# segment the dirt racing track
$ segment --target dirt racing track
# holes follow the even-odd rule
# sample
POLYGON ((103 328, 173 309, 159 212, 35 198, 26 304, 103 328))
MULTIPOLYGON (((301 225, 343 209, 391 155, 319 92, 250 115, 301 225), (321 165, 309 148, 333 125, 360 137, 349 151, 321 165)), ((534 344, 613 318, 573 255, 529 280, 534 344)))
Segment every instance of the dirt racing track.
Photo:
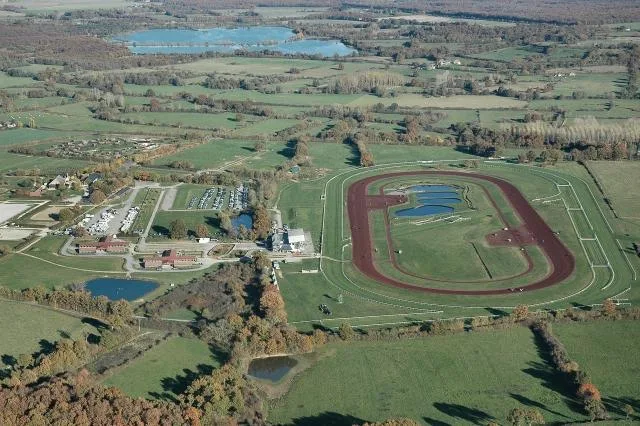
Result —
POLYGON ((403 196, 368 195, 369 185, 380 180, 397 177, 428 175, 453 176, 484 180, 497 186, 501 191, 521 220, 520 230, 533 236, 533 241, 542 251, 550 262, 551 272, 544 277, 530 284, 517 286, 524 291, 530 291, 555 285, 569 278, 575 269, 575 258, 569 250, 558 238, 542 218, 528 202, 516 187, 504 180, 491 176, 474 173, 451 171, 424 171, 392 172, 362 179, 354 183, 349 187, 347 195, 347 207, 352 239, 353 265, 367 277, 380 283, 414 291, 443 294, 464 295, 487 295, 508 294, 514 292, 512 288, 477 290, 470 290, 434 288, 410 284, 388 276, 380 272, 375 265, 369 214, 371 210, 387 209, 391 206, 406 202, 403 196))

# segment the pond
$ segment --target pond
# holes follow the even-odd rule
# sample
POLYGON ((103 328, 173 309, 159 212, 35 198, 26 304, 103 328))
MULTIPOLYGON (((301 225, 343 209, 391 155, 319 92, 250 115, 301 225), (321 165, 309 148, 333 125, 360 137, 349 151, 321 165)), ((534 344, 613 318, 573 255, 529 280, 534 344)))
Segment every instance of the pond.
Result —
POLYGON ((244 225, 245 228, 249 230, 253 228, 253 222, 252 215, 245 213, 244 213, 230 219, 233 227, 236 231, 239 229, 240 225, 244 225))
POLYGON ((440 214, 451 213, 454 211, 454 208, 450 206, 440 205, 423 205, 417 207, 405 209, 400 210, 395 213, 397 217, 416 217, 434 215, 440 214))
POLYGON ((438 184, 433 185, 415 185, 408 188, 409 192, 415 193, 420 206, 398 210, 395 214, 399 217, 417 217, 451 213, 455 210, 451 205, 463 202, 459 197, 459 195, 454 186, 438 184))
POLYGON ((283 378, 291 369, 297 365, 298 361, 288 356, 279 356, 277 357, 260 358, 252 360, 249 365, 248 372, 249 375, 256 378, 276 382, 283 378))
POLYGON ((255 27, 225 28, 215 28, 198 30, 188 29, 157 29, 134 32, 116 37, 114 41, 126 43, 133 53, 142 54, 196 54, 210 51, 214 52, 231 53, 240 49, 251 51, 271 50, 289 54, 302 54, 319 55, 327 57, 336 55, 345 57, 356 51, 337 40, 299 39, 294 39, 295 34, 290 28, 274 26, 257 26, 255 27))
POLYGON ((124 299, 128 301, 136 300, 157 288, 158 284, 152 281, 127 279, 107 278, 98 278, 86 282, 85 288, 95 297, 100 296, 104 296, 111 300, 117 300, 124 299))

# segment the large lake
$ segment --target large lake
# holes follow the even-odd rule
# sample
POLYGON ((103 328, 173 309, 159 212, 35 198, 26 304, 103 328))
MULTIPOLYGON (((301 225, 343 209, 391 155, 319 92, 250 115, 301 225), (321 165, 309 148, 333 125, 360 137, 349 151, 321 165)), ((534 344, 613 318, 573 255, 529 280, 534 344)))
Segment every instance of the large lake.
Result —
POLYGON ((153 281, 128 279, 108 278, 99 278, 87 281, 85 288, 95 297, 104 296, 111 300, 117 300, 124 299, 128 301, 136 300, 155 289, 159 285, 153 281))
POLYGON ((325 40, 309 39, 293 40, 295 34, 291 29, 284 27, 258 26, 259 27, 217 28, 199 30, 183 29, 157 29, 135 32, 116 37, 116 41, 125 42, 131 51, 138 54, 195 54, 210 51, 228 53, 241 49, 253 51, 269 50, 292 54, 300 54, 321 55, 327 57, 336 55, 341 56, 347 56, 356 51, 337 40, 325 40))

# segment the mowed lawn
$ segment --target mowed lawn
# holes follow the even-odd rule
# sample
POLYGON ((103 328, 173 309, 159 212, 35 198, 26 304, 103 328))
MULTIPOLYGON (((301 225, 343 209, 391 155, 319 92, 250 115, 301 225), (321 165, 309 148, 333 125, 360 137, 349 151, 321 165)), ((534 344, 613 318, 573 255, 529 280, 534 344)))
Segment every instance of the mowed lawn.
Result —
POLYGON ((189 161, 196 169, 211 169, 221 167, 227 165, 233 161, 242 162, 242 160, 258 155, 254 150, 255 142, 239 140, 215 140, 190 148, 184 150, 166 157, 159 158, 152 163, 158 165, 166 166, 175 161, 189 161))
POLYGON ((610 200, 614 208, 618 214, 624 217, 631 217, 640 219, 640 195, 638 192, 629 190, 629 182, 637 182, 640 178, 640 163, 629 161, 593 161, 588 164, 589 168, 599 181, 606 195, 610 200))
POLYGON ((103 384, 109 386, 114 386, 122 390, 130 396, 157 399, 173 399, 183 392, 190 383, 198 374, 207 374, 220 365, 220 361, 208 345, 202 341, 192 338, 172 337, 154 347, 106 379, 103 384))
POLYGON ((314 366, 300 374, 286 395, 270 404, 268 421, 278 424, 322 424, 347 425, 396 417, 408 417, 427 424, 486 424, 492 420, 504 425, 509 409, 526 405, 538 407, 547 421, 569 422, 584 419, 584 415, 572 411, 567 404, 567 398, 573 398, 551 366, 540 358, 532 333, 526 328, 519 327, 507 330, 470 333, 395 342, 363 342, 332 345, 323 349, 324 355, 314 366))
POLYGON ((632 405, 636 412, 640 412, 640 358, 637 353, 640 343, 640 323, 636 321, 616 321, 614 322, 599 322, 558 324, 554 324, 554 331, 569 352, 570 357, 578 363, 584 371, 590 374, 593 382, 600 390, 610 412, 624 417, 620 409, 622 405, 628 403, 632 405))
POLYGON ((4 368, 9 357, 16 357, 21 354, 32 354, 40 351, 43 347, 58 340, 67 335, 75 339, 82 338, 84 332, 94 333, 96 328, 88 324, 82 323, 81 319, 70 316, 41 307, 15 302, 1 300, 0 305, 0 346, 0 368, 4 368))

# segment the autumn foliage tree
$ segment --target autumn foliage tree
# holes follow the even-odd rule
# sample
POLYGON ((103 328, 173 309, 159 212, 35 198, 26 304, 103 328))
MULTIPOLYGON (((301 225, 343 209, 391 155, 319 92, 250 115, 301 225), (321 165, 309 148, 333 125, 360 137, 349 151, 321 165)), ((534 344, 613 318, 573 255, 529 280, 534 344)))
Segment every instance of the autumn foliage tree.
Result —
POLYGON ((616 314, 617 308, 616 304, 610 299, 606 299, 603 303, 601 312, 602 311, 603 315, 608 316, 612 316, 616 314))
POLYGON ((235 415, 242 412, 245 406, 245 396, 248 392, 248 384, 239 371, 230 364, 226 364, 209 375, 201 377, 192 382, 187 389, 180 397, 180 401, 183 405, 195 408, 202 413, 201 424, 215 424, 226 417, 235 415))
POLYGON ((268 236, 271 229, 271 220, 269 214, 267 210, 264 206, 259 206, 254 209, 253 214, 253 229, 255 233, 257 238, 262 239, 266 238, 268 236))
POLYGON ((99 204, 105 201, 106 200, 106 196, 104 192, 99 189, 95 189, 97 190, 93 190, 89 198, 92 204, 99 204))
POLYGON ((513 310, 510 315, 510 318, 515 322, 519 322, 524 320, 528 318, 529 314, 528 306, 524 305, 521 304, 516 306, 513 310))
POLYGON ((202 238, 208 237, 209 235, 209 231, 208 227, 204 224, 198 224, 196 227, 195 232, 197 237, 202 238))

